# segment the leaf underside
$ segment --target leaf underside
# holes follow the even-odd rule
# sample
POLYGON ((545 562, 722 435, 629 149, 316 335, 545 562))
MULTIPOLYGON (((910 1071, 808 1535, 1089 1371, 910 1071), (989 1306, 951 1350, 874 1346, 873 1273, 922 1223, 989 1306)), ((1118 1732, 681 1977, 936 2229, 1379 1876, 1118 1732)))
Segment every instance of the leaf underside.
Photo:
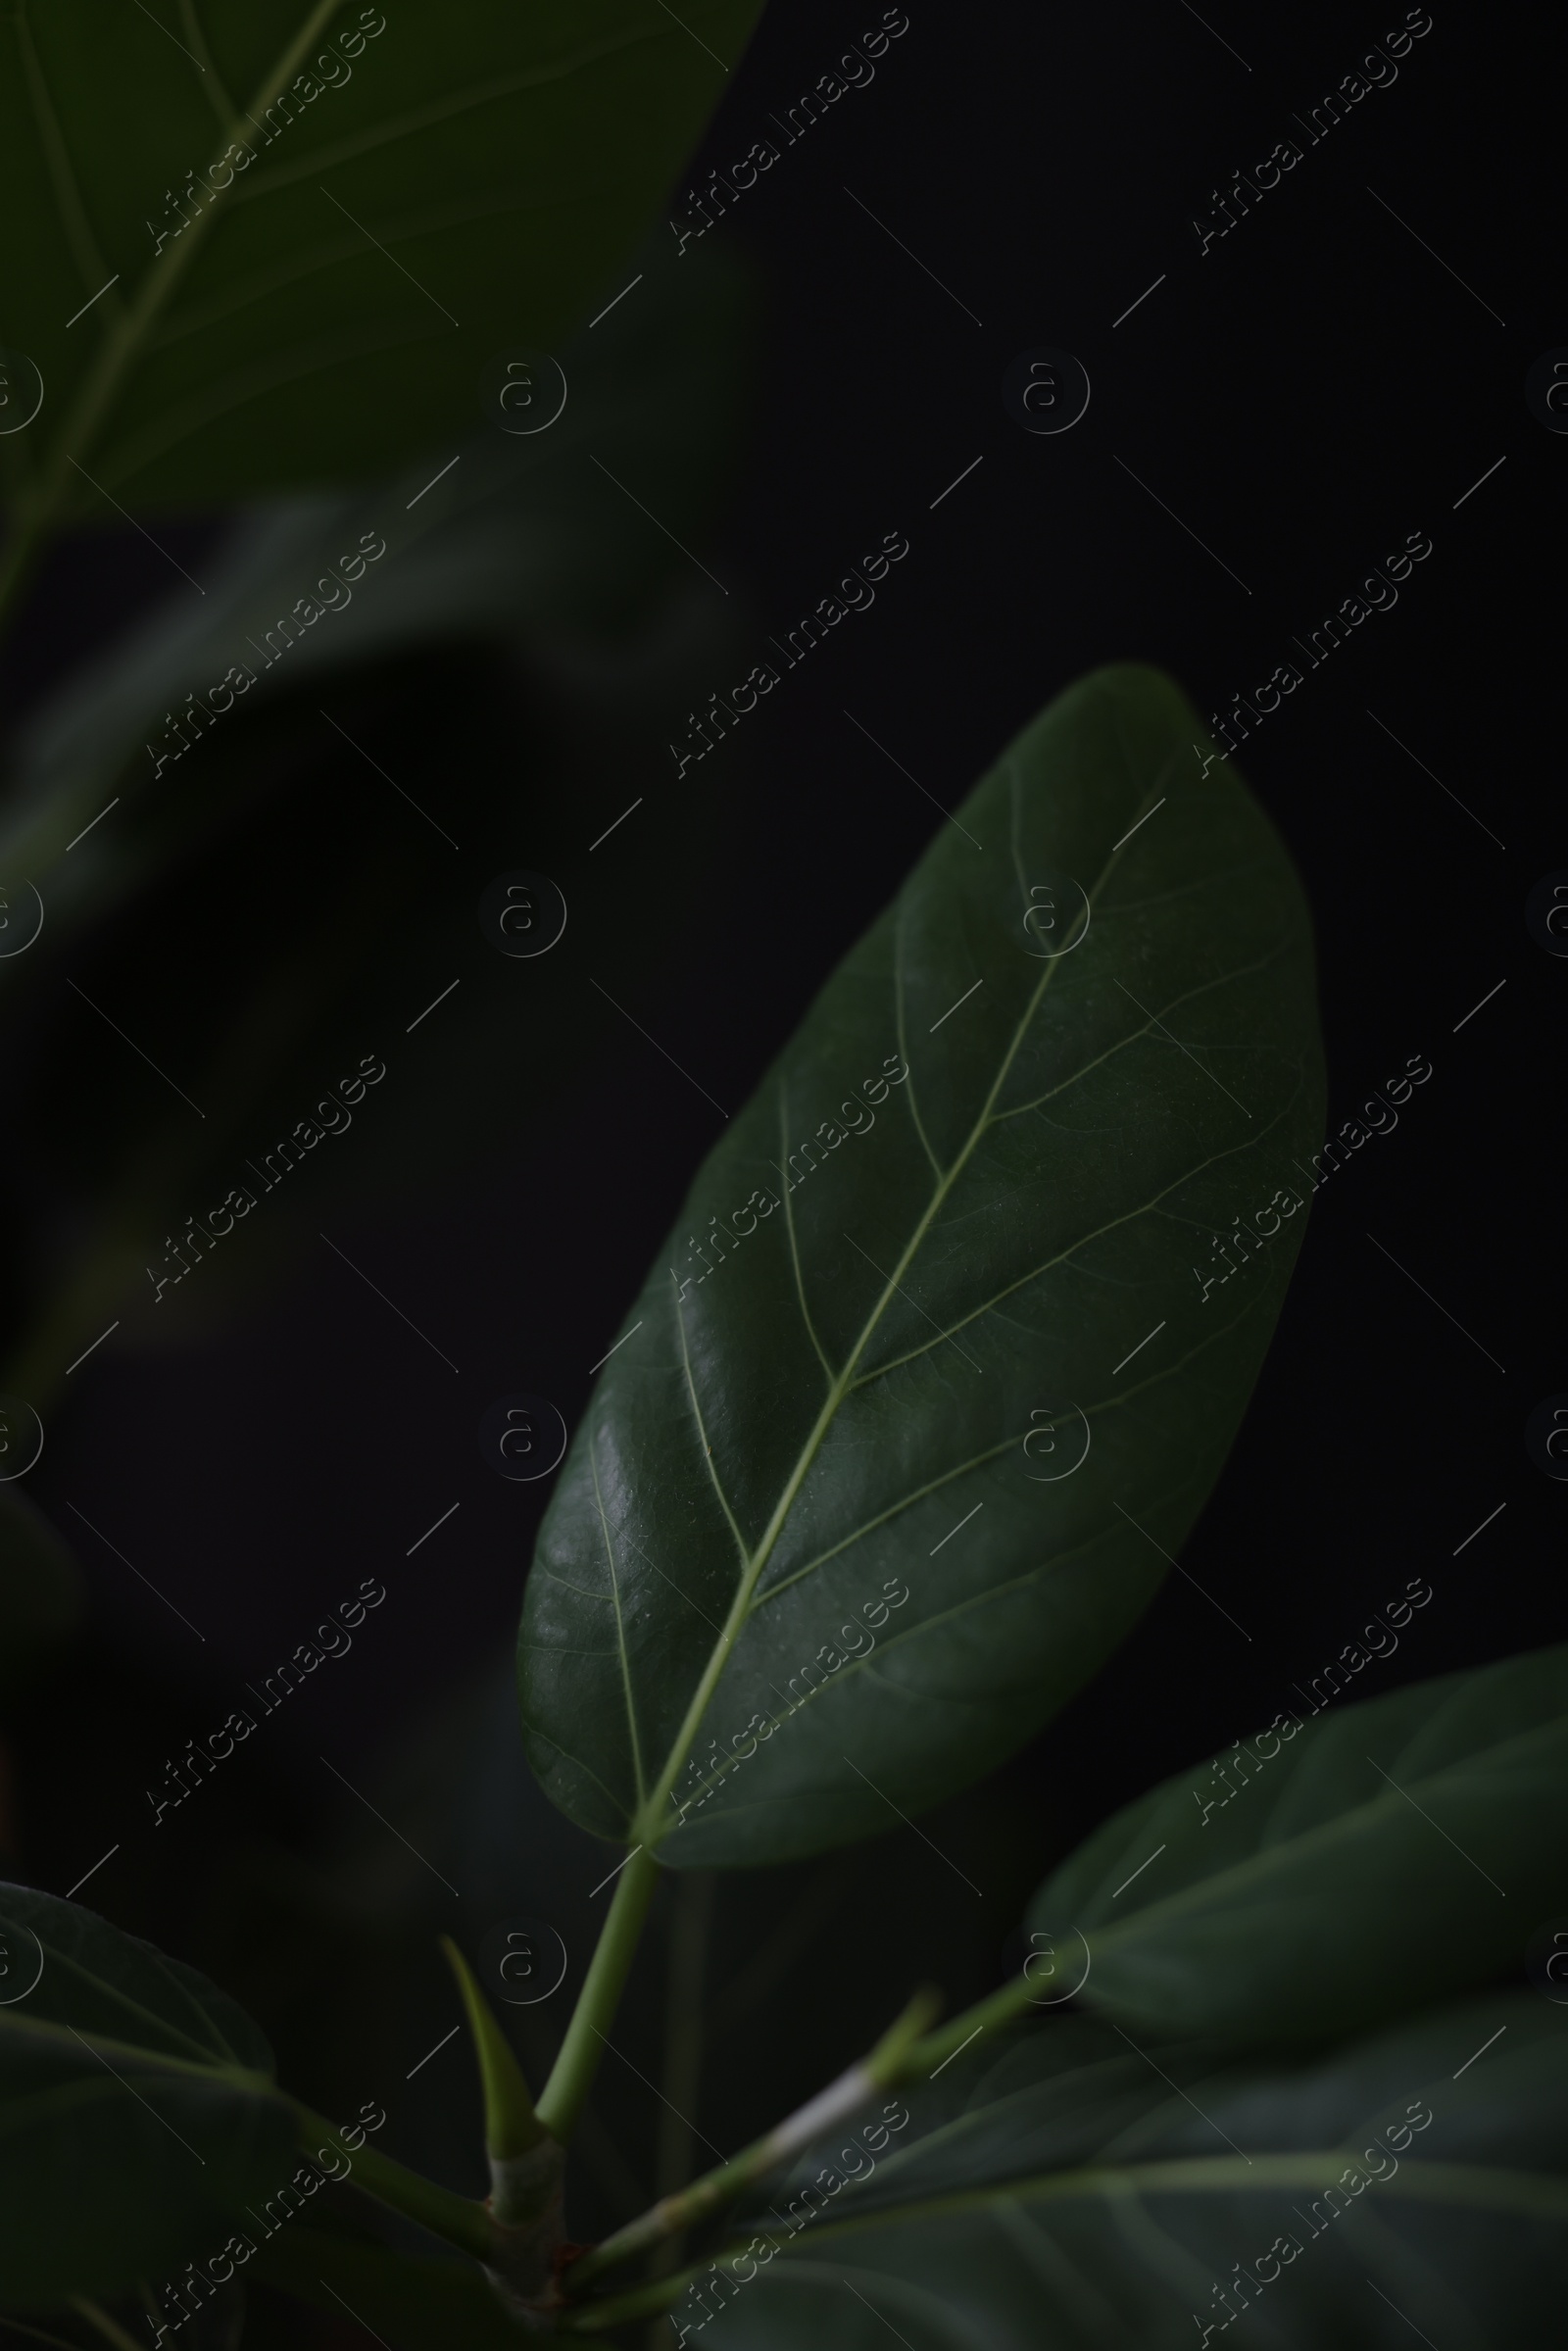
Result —
POLYGON ((1300 2073, 1214 2074, 1195 2047, 1127 2037, 1085 2019, 1054 2022, 909 2098, 913 2118, 893 2136, 850 2132, 815 2149, 749 2224, 763 2239, 741 2264, 744 2284, 699 2279, 672 2313, 721 2351, 783 2351, 807 2338, 830 2351, 872 2351, 892 2328, 913 2350, 1175 2351, 1247 2317, 1244 2340, 1288 2351, 1319 2351, 1324 2342, 1402 2350, 1412 2333, 1471 2351, 1536 2336, 1555 2304, 1568 2201, 1568 2042, 1559 2016, 1530 1993, 1440 2011, 1300 2073))

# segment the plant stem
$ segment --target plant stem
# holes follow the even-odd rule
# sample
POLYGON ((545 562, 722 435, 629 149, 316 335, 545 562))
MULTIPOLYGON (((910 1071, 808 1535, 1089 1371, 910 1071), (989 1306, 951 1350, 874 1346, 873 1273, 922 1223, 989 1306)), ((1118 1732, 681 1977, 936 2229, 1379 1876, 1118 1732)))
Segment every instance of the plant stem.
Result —
POLYGON ((649 2247, 674 2237, 846 2119, 878 2092, 907 2078, 909 2056, 925 2044, 916 2037, 933 2013, 935 1994, 920 1992, 873 2049, 823 2090, 733 2158, 678 2192, 665 2195, 646 2213, 611 2236, 573 2266, 567 2277, 570 2291, 649 2247))
POLYGON ((539 2120, 555 2139, 566 2142, 593 2079, 609 2026, 613 2019, 659 1873, 657 1861, 645 1847, 637 1847, 619 1869, 614 1896, 556 2063, 535 2109, 539 2120))
MULTIPOLYGON (((480 2204, 438 2185, 367 2144, 351 2155, 354 2183, 396 2212, 419 2224, 453 2245, 486 2263, 494 2259, 498 2239, 488 2213, 480 2204)), ((301 2146, 310 2152, 327 2142, 339 2140, 335 2127, 295 2100, 289 2100, 299 2126, 301 2146)))
POLYGON ((905 2052, 897 2075, 891 2079, 888 2086, 929 2077, 936 2067, 955 2055, 969 2040, 989 2027, 1010 2023, 1039 2000, 1029 1981, 1021 1975, 935 2032, 910 2044, 905 2052))

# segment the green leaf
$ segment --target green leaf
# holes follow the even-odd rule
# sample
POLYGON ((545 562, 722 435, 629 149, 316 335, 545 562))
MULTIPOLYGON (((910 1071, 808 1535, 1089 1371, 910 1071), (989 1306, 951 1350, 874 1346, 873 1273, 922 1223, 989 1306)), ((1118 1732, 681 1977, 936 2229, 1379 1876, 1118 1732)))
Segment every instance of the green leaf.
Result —
MULTIPOLYGON (((91 1911, 32 1888, 6 1885, 0 1888, 0 1910, 15 1935, 16 1954, 31 1950, 37 1983, 1 2022, 30 2029, 43 2025, 134 2046, 141 2054, 175 2058, 179 2063, 270 2077, 273 2059, 264 2034, 238 2004, 191 1968, 107 1923, 91 1911)), ((13 1956, 13 1985, 24 1970, 24 1959, 13 1956)))
POLYGON ((439 11, 381 12, 328 0, 212 0, 175 33, 144 9, 104 10, 90 0, 9 10, 0 89, 0 168, 7 217, 27 230, 9 239, 0 295, 7 346, 35 363, 45 390, 38 420, 0 444, 27 514, 106 516, 105 491, 123 507, 225 499, 385 472, 471 426, 480 372, 501 349, 547 350, 608 298, 714 102, 757 14, 755 0, 694 0, 676 16, 650 0, 455 0, 439 11))
MULTIPOLYGON (((676 537, 690 542, 708 528, 734 443, 753 301, 747 277, 716 255, 694 253, 562 351, 572 393, 558 423, 540 436, 466 435, 460 463, 439 493, 408 512, 392 483, 260 508, 240 515, 230 542, 203 565, 204 599, 177 587, 145 620, 68 677, 28 719, 0 825, 0 857, 7 871, 28 873, 47 898, 49 928, 79 932, 86 915, 117 906, 202 835, 222 835, 255 793, 270 791, 332 739, 319 713, 352 675, 435 643, 502 643, 573 631, 597 640, 622 634, 691 569, 682 554, 592 462, 594 454, 649 503, 676 537), (356 585, 322 579, 322 617, 306 628, 287 623, 297 599, 362 539, 385 538, 387 554, 367 565, 356 585), (265 762, 230 756, 258 717, 281 701, 294 717, 295 738, 281 749, 270 733, 265 762), (205 718, 231 664, 255 673, 204 742, 205 718), (118 794, 118 814, 66 859, 66 846, 118 794)), ((497 775, 491 789, 514 796, 515 778, 497 775)))
POLYGON ((862 2131, 826 2144, 756 2218, 751 2253, 700 2274, 671 2313, 719 2351, 783 2351, 808 2339, 825 2351, 871 2351, 890 2327, 914 2351, 992 2351, 1188 2350, 1248 2313, 1248 2340, 1295 2351, 1341 2343, 1403 2349, 1413 2328, 1446 2347, 1533 2341, 1558 2301, 1563 2223, 1568 2222, 1568 2036, 1546 2004, 1526 1993, 1439 2011, 1299 2073, 1211 2076, 1162 2043, 1130 2046, 1106 2027, 1045 2028, 970 2072, 967 2085, 912 2095, 914 2138, 874 2155, 862 2131))
POLYGON ((16 1488, 0 1489, 0 1690, 24 1680, 40 1656, 67 1638, 78 1622, 82 1607, 82 1583, 74 1557, 44 1514, 16 1488))
POLYGON ((23 741, 16 789, 0 820, 0 870, 34 876, 48 914, 8 1008, 17 1114, 48 1137, 47 1229, 15 1224, 13 1289, 41 1309, 5 1381, 41 1407, 89 1338, 143 1299, 185 1218, 202 1221, 266 1154, 369 1049, 393 1069, 342 1150, 315 1152, 240 1241, 164 1298, 155 1324, 218 1313, 270 1278, 303 1226, 315 1251, 332 1194, 415 1189, 541 1116, 615 1011, 582 975, 585 936, 575 921, 547 967, 509 964, 481 938, 473 913, 483 884, 525 855, 577 904, 590 884, 611 926, 631 922, 653 877, 703 865, 700 803, 676 794, 633 861, 588 853, 640 788, 625 777, 653 758, 671 699, 691 700, 734 648, 722 601, 596 465, 593 452, 690 546, 706 530, 734 442, 752 296, 745 274, 693 252, 564 353, 574 396, 550 433, 472 442, 440 489, 406 514, 386 487, 246 516, 226 554, 202 566, 206 600, 183 591, 52 696, 23 741), (298 594, 367 532, 388 542, 343 605, 265 663, 298 594), (461 1041, 434 1020, 401 1041, 405 1025, 461 973, 461 1041), (161 1082, 92 1007, 134 1006, 122 1022, 191 1100, 161 1082), (152 758, 190 734, 190 695, 222 715, 158 772, 152 758), (548 990, 552 1009, 518 1032, 517 981, 548 990), (65 1103, 47 1076, 63 1054, 80 1071, 79 1099, 65 1103), (214 689, 236 661, 257 676, 229 710, 214 689), (289 871, 290 919, 276 921, 276 874, 289 871), (198 963, 213 976, 199 992, 179 977, 198 963))
POLYGON ((1551 1910, 1568 1907, 1568 1861, 1559 1828, 1568 1799, 1568 1645, 1426 1682, 1315 1720, 1284 1716, 1235 1754, 1177 1776, 1112 1818, 1048 1881, 1034 1901, 1029 1925, 1053 1945, 1032 1970, 1111 2013, 1172 2033, 1244 2039, 1292 2039, 1341 2033, 1495 1976, 1515 1963, 1526 1932, 1551 1910))
POLYGON ((262 2033, 236 2004, 194 1971, 74 1905, 24 1887, 0 1886, 0 2299, 25 2309, 74 2293, 115 2293, 146 2275, 177 2269, 188 2256, 220 2251, 232 2220, 247 2202, 263 2203, 293 2174, 294 2119, 270 2088, 271 2057, 262 2033))
POLYGON ((1322 1087, 1307 913, 1287 855, 1233 768, 1194 751, 1202 729, 1174 684, 1132 666, 1102 671, 1065 694, 1014 742, 825 988, 790 1046, 710 1157, 596 1391, 543 1527, 521 1625, 520 1689, 531 1760, 557 1802, 584 1826, 694 1865, 775 1861, 871 1835, 978 1778, 1030 1737, 1094 1671, 1144 1609, 1217 1477, 1262 1361, 1305 1217, 1269 1208, 1319 1136, 1322 1087), (1243 1214, 1275 1221, 1224 1280, 1215 1238, 1243 1214))

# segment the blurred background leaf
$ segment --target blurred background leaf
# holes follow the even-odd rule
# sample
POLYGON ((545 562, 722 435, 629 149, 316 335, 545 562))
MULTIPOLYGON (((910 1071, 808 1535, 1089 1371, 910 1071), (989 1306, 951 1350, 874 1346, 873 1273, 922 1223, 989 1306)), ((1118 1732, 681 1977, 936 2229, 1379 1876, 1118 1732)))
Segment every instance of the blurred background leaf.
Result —
POLYGON ((15 61, 0 92, 0 185, 8 219, 27 220, 28 235, 9 240, 0 292, 6 337, 43 378, 40 423, 0 443, 7 491, 26 522, 101 514, 106 495, 123 508, 208 504, 271 490, 374 477, 464 427, 476 378, 504 338, 549 347, 602 302, 699 132, 757 17, 756 0, 693 0, 685 25, 651 0, 452 0, 435 15, 272 0, 214 0, 177 40, 148 9, 105 12, 91 0, 14 10, 15 61))
POLYGON ((0 966, 0 1077, 35 1144, 6 1165, 5 1322, 15 1332, 8 1382, 41 1407, 81 1347, 180 1264, 165 1249, 243 1183, 262 1211, 190 1286, 160 1298, 157 1329, 213 1315, 237 1285, 254 1290, 326 1194, 409 1190, 507 1138, 574 1075, 612 1010, 586 981, 568 908, 590 877, 610 920, 627 923, 650 887, 705 856, 688 795, 665 797, 636 862, 590 859, 596 840, 635 799, 667 786, 662 736, 734 647, 735 619, 675 540, 700 543, 731 466, 754 303, 742 272, 692 257, 564 354, 571 393, 559 423, 535 438, 487 431, 410 516, 401 489, 290 505, 240 520, 196 613, 179 598, 73 677, 31 718, 0 845, 0 868, 33 878, 47 907, 43 931, 26 955, 0 966), (513 963, 476 927, 476 901, 495 872, 520 867, 548 872, 568 902, 567 932, 546 961, 513 963), (264 1195, 258 1163, 366 1053, 380 1053, 391 1073, 340 1136, 294 1173, 284 1196, 264 1195), (266 662, 267 634, 332 559, 385 525, 389 553, 360 578, 350 603, 266 662), (206 732, 188 710, 238 661, 257 680, 206 732), (404 1033, 455 978, 466 990, 461 1052, 450 1051, 438 1016, 404 1033))

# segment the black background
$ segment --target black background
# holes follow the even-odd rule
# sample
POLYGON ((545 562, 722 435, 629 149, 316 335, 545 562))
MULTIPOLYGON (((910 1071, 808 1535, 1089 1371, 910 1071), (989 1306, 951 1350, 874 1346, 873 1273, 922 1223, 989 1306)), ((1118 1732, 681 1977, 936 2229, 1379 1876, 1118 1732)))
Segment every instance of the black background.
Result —
MULTIPOLYGON (((625 1022, 514 1151, 395 1215, 339 1210, 333 1238, 459 1369, 455 1371, 318 1245, 241 1321, 163 1353, 109 1349, 73 1388, 30 1491, 66 1526, 69 1496, 209 1636, 201 1647, 104 1546, 82 1541, 100 1644, 95 1702, 122 1744, 107 1778, 98 1739, 39 1696, 18 1738, 20 1845, 28 1876, 60 1892, 116 1837, 130 1847, 173 1720, 202 1731, 366 1575, 390 1589, 355 1652, 297 1701, 251 1799, 286 1845, 305 1850, 343 1802, 318 1754, 368 1788, 423 1708, 506 1648, 547 1486, 509 1487, 478 1456, 477 1421, 509 1390, 548 1395, 570 1423, 702 1156, 747 1095, 820 983, 931 837, 937 810, 844 716, 852 712, 942 807, 953 807, 1022 722, 1084 670, 1129 657, 1168 667, 1206 715, 1251 688, 1409 532, 1431 535, 1431 558, 1245 745, 1240 762, 1298 859, 1317 917, 1333 1130, 1417 1053, 1434 1075, 1318 1197, 1275 1345, 1225 1476, 1142 1630, 1012 1774, 1049 1855, 1152 1780, 1254 1728, 1417 1574, 1435 1595, 1363 1693, 1562 1637, 1562 1490, 1526 1458, 1524 1420, 1564 1372, 1558 1156, 1549 1148, 1568 972, 1526 934, 1523 902, 1540 874, 1566 864, 1559 754, 1534 750, 1562 634, 1543 562, 1559 530, 1568 440, 1542 429, 1522 397, 1530 362, 1568 337, 1549 30, 1443 1, 1388 86, 1310 147, 1293 122, 1403 18, 1396 6, 1275 15, 1212 6, 930 9, 912 0, 907 32, 714 228, 758 266, 765 299, 746 452, 720 535, 698 551, 739 610, 744 667, 892 529, 911 542, 869 612, 847 620, 726 745, 680 779, 659 739, 623 797, 645 803, 595 855, 638 867, 640 829, 695 822, 704 853, 611 927, 580 898, 559 958, 510 970, 529 1021, 592 973, 681 1069, 625 1022), (1094 386, 1083 421, 1054 438, 1021 432, 1000 399, 1008 361, 1042 344, 1077 353, 1094 386), (1203 255, 1190 221, 1286 136, 1303 160, 1203 255)), ((130 534, 79 542, 53 558, 10 664, 22 691, 36 690, 165 580, 130 534)), ((778 5, 727 85, 690 184, 730 166, 880 11, 778 5)), ((112 1861, 85 1899, 147 1928, 133 1862, 112 1861)), ((385 1053, 425 997, 426 942, 414 945, 408 1004, 388 1005, 385 1053)), ((464 995, 435 1014, 464 1053, 464 995)), ((931 1902, 969 1898, 932 1864, 931 1902)), ((616 810, 581 810, 586 842, 616 810)))

